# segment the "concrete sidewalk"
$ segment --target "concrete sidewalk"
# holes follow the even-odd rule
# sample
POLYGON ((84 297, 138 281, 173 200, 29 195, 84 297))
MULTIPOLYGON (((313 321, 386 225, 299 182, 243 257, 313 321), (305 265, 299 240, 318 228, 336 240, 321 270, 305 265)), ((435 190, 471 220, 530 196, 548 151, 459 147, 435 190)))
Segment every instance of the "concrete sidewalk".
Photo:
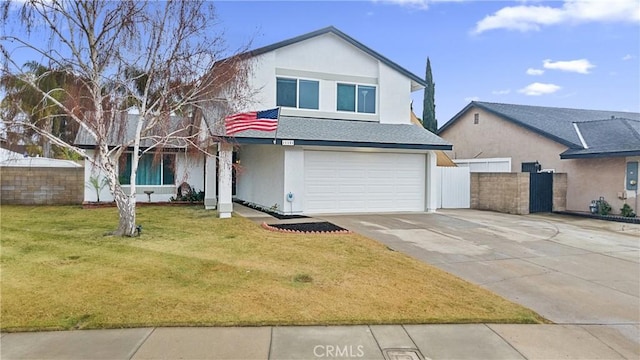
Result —
POLYGON ((0 355, 2 359, 370 359, 568 359, 637 359, 640 354, 639 349, 615 348, 603 342, 592 334, 605 328, 595 325, 518 325, 496 324, 470 324, 466 325, 410 325, 269 327, 151 328, 1 334, 0 355))

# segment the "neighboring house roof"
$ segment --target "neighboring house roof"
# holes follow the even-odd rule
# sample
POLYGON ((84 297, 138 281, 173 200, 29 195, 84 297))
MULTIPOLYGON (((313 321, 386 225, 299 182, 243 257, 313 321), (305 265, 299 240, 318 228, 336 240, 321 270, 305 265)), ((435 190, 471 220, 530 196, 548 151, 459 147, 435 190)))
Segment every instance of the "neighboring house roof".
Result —
MULTIPOLYGON (((283 140, 295 140, 295 145, 324 146, 363 147, 386 148, 436 150, 452 150, 451 144, 425 129, 412 124, 382 124, 375 122, 298 117, 290 116, 280 116, 277 134, 278 144, 283 140)), ((213 129, 213 135, 243 144, 272 144, 277 132, 264 132, 251 130, 238 133, 231 137, 224 136, 224 129, 222 125, 213 129)))
MULTIPOLYGON (((146 134, 147 138, 156 135, 156 139, 146 138, 141 141, 141 147, 146 148, 155 145, 157 141, 170 132, 175 132, 176 137, 193 135, 189 131, 196 131, 191 125, 190 119, 176 116, 171 116, 168 120, 172 123, 167 127, 161 126, 155 127, 155 134, 146 134)), ((126 121, 120 122, 124 127, 115 126, 110 133, 108 141, 109 146, 114 146, 133 141, 135 136, 137 122, 139 115, 135 114, 126 114, 126 121)), ((96 145, 95 139, 85 129, 81 127, 74 141, 74 145, 83 148, 94 148, 96 145)), ((162 147, 169 148, 182 148, 186 147, 186 141, 174 138, 162 147)))
MULTIPOLYGON (((619 138, 618 133, 614 131, 609 131, 609 121, 620 118, 632 121, 640 121, 640 113, 602 110, 594 110, 548 107, 509 104, 473 101, 438 130, 438 135, 456 123, 469 109, 476 107, 499 116, 504 119, 573 149, 578 150, 584 149, 580 136, 573 123, 582 123, 597 122, 591 125, 585 125, 590 129, 599 125, 600 137, 607 137, 614 140, 619 138)), ((629 144, 625 144, 624 148, 635 148, 640 151, 640 143, 633 141, 629 144)), ((611 156, 615 153, 610 151, 608 155, 604 153, 598 156, 611 156)), ((596 152, 592 151, 590 157, 596 156, 596 152)), ((599 143, 602 141, 594 139, 592 140, 599 143)))
MULTIPOLYGON (((337 36, 371 56, 407 77, 422 87, 426 87, 427 85, 426 81, 414 74, 377 52, 332 26, 330 26, 298 36, 266 46, 252 50, 236 56, 256 56, 276 50, 283 47, 307 40, 311 38, 326 34, 331 33, 337 36)), ((226 60, 226 59, 219 61, 222 62, 226 60)))
POLYGON ((633 156, 640 155, 640 121, 620 118, 580 122, 576 122, 575 125, 584 143, 585 147, 578 149, 571 148, 561 154, 561 159, 567 159, 593 157, 624 156, 633 156))

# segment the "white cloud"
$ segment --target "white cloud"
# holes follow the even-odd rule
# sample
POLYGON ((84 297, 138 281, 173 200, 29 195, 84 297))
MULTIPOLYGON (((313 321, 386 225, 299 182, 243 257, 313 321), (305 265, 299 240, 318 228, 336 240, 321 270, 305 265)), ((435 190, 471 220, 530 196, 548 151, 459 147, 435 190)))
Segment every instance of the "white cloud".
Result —
POLYGON ((503 90, 496 90, 492 91, 492 94, 495 95, 506 95, 510 93, 512 91, 509 89, 505 89, 503 90))
POLYGON ((374 2, 381 2, 388 3, 414 8, 426 10, 427 9, 430 2, 431 1, 425 0, 374 0, 374 2))
POLYGON ((623 58, 622 56, 622 60, 626 61, 634 58, 636 57, 630 54, 625 55, 623 58))
POLYGON ((373 2, 377 2, 388 3, 407 7, 412 8, 423 10, 427 10, 430 4, 441 2, 462 2, 467 0, 372 0, 373 2))
POLYGON ((518 92, 530 96, 537 96, 554 93, 562 88, 558 85, 546 83, 540 83, 536 82, 529 85, 522 89, 518 90, 518 92))
POLYGON ((526 71, 526 74, 534 76, 538 76, 544 74, 545 71, 541 69, 528 68, 526 71))
POLYGON ((464 100, 467 102, 475 101, 479 101, 481 99, 477 96, 473 96, 469 97, 465 97, 464 100))
POLYGON ((543 60, 543 67, 547 69, 551 69, 569 72, 574 72, 584 74, 588 74, 590 71, 590 69, 596 66, 592 64, 586 59, 582 59, 566 61, 552 61, 549 59, 543 60))
POLYGON ((564 0, 562 7, 556 7, 533 5, 524 5, 505 7, 477 22, 476 26, 473 32, 477 34, 490 30, 499 29, 517 30, 522 32, 539 30, 543 26, 565 23, 604 22, 640 22, 640 7, 637 0, 614 0, 610 1, 594 0, 564 0))

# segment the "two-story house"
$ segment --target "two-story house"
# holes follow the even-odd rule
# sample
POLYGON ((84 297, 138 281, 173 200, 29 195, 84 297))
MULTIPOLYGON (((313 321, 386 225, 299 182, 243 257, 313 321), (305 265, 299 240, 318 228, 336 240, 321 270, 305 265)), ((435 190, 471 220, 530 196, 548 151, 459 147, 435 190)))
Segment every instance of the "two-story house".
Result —
MULTIPOLYGON (((136 190, 138 201, 167 201, 174 196, 182 183, 186 182, 198 190, 205 189, 205 208, 218 208, 221 217, 230 217, 232 210, 232 168, 235 167, 235 195, 238 199, 288 214, 420 211, 434 211, 437 206, 438 177, 436 171, 437 152, 452 149, 449 143, 416 124, 410 106, 412 92, 423 90, 426 85, 425 81, 332 26, 239 55, 245 61, 250 61, 251 73, 248 82, 252 94, 251 101, 237 111, 253 111, 280 108, 278 131, 264 132, 248 130, 227 137, 224 125, 225 110, 210 108, 204 114, 208 135, 219 142, 217 156, 194 155, 179 147, 166 147, 161 158, 146 155, 141 158, 136 190)), ((119 162, 119 172, 125 183, 128 178, 131 154, 127 152, 119 162)), ((86 148, 91 156, 95 143, 81 131, 74 144, 86 148)), ((84 177, 88 184, 93 177, 101 178, 100 170, 87 164, 84 177)), ((84 201, 96 201, 98 197, 94 188, 87 186, 84 201)), ((108 189, 102 188, 99 198, 103 201, 113 201, 108 189)))
POLYGON ((249 83, 258 92, 251 103, 246 105, 246 111, 281 107, 277 132, 245 131, 226 137, 219 115, 206 117, 213 136, 220 138, 217 178, 214 161, 207 161, 205 206, 212 207, 216 204, 222 216, 229 216, 231 211, 231 152, 235 147, 237 154, 236 198, 288 214, 421 211, 433 211, 436 207, 436 150, 451 150, 451 144, 411 122, 411 93, 425 88, 425 81, 373 50, 333 27, 329 27, 245 53, 254 68, 249 83))

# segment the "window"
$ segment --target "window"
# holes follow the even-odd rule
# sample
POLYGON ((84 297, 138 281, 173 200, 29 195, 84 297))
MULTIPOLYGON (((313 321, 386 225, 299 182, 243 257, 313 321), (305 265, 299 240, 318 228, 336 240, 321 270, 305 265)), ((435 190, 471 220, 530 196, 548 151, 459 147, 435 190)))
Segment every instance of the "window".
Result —
MULTIPOLYGON (((153 154, 145 154, 139 159, 138 170, 136 176, 136 185, 175 185, 175 154, 163 154, 160 159, 155 159, 153 154)), ((122 185, 130 185, 132 153, 126 153, 121 158, 119 166, 119 180, 122 185)))
POLYGON ((474 116, 474 124, 478 124, 479 122, 479 113, 475 113, 474 116))
POLYGON ((374 114, 376 111, 376 87, 374 86, 347 84, 338 83, 337 88, 337 111, 344 111, 374 114))
POLYGON ((312 80, 295 79, 287 78, 277 78, 276 100, 277 106, 291 107, 305 109, 319 109, 319 82, 312 80))

